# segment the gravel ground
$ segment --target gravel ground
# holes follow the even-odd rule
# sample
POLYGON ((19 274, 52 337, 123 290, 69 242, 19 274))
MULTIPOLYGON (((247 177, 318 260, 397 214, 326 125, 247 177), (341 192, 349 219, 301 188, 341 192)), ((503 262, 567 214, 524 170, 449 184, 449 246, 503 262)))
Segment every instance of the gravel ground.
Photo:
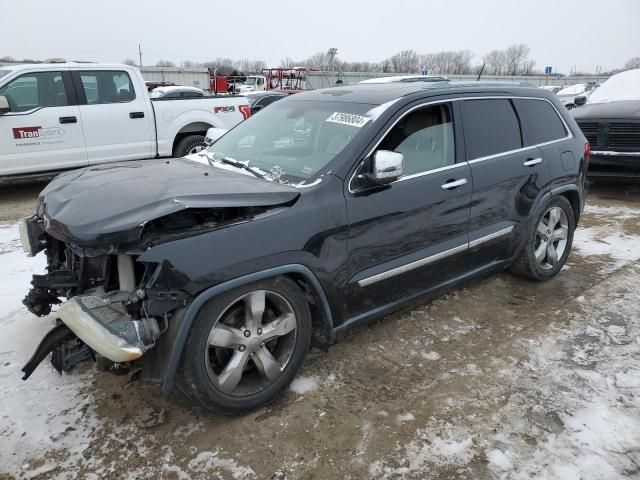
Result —
POLYGON ((4 287, 0 295, 0 421, 0 478, 326 479, 397 478, 436 479, 611 479, 640 477, 640 283, 640 197, 636 188, 594 186, 568 265, 556 278, 540 285, 504 273, 473 282, 434 301, 416 304, 369 326, 351 332, 327 352, 312 351, 290 390, 274 405, 239 418, 213 417, 163 399, 155 388, 87 368, 61 377, 44 363, 27 383, 21 383, 19 370, 54 319, 37 319, 20 307, 31 273, 43 269, 43 259, 27 259, 20 253, 15 220, 29 213, 40 185, 27 185, 0 192, 0 275, 4 287))

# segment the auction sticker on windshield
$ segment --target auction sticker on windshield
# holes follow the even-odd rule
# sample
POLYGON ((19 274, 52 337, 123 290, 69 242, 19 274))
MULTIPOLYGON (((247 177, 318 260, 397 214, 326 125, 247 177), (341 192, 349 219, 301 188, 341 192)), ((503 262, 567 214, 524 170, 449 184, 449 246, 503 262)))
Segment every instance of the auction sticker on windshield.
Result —
POLYGON ((359 128, 363 127, 369 120, 369 118, 362 116, 353 114, 334 112, 325 121, 329 122, 341 124, 352 126, 359 128))

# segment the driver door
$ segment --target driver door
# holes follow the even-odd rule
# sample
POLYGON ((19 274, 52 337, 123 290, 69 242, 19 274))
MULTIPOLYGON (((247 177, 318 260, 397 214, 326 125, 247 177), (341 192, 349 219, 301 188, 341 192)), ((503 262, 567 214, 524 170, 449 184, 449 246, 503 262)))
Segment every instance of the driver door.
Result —
POLYGON ((470 168, 457 147, 460 129, 454 124, 454 109, 448 102, 411 110, 399 119, 374 150, 388 150, 404 154, 404 175, 384 188, 370 188, 358 184, 358 173, 352 178, 347 195, 349 230, 347 243, 348 267, 348 314, 350 319, 356 319, 397 302, 411 298, 442 285, 466 272, 468 267, 467 258, 468 232, 471 204, 472 182, 470 168))
POLYGON ((0 88, 0 95, 6 98, 11 108, 10 112, 0 116, 0 174, 9 175, 87 166, 87 154, 79 109, 68 70, 23 73, 0 88))

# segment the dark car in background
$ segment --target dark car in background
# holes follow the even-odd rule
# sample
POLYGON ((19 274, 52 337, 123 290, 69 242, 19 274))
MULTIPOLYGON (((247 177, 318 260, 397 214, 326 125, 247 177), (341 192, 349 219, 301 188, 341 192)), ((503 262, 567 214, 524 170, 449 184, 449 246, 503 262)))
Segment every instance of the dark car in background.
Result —
POLYGON ((396 310, 408 302, 433 297, 469 279, 506 269, 535 281, 547 280, 560 272, 569 255, 583 205, 589 145, 568 112, 553 94, 540 89, 505 85, 413 82, 353 85, 300 93, 279 101, 227 132, 195 159, 152 160, 93 166, 57 176, 40 194, 36 213, 20 226, 23 247, 31 256, 45 251, 47 271, 33 277, 32 288, 24 303, 36 315, 47 315, 55 304, 60 324, 45 337, 24 370, 27 378, 50 351, 57 370, 68 370, 81 359, 101 357, 120 369, 141 367, 142 377, 159 380, 165 393, 177 390, 204 408, 227 414, 249 411, 270 402, 294 379, 311 343, 330 344, 346 329, 396 310))
POLYGON ((584 106, 571 110, 572 114, 591 146, 591 160, 587 176, 593 179, 635 181, 640 180, 640 70, 630 70, 611 77, 587 99, 577 101, 584 106))
POLYGON ((257 92, 252 92, 244 94, 251 108, 251 113, 252 115, 256 113, 274 102, 282 99, 286 97, 287 95, 283 93, 274 91, 259 91, 257 92))

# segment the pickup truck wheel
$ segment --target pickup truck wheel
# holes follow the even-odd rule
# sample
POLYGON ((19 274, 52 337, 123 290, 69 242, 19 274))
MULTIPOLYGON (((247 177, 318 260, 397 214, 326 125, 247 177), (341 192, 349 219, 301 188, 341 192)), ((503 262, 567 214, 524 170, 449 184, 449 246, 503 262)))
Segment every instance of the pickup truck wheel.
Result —
POLYGON ((178 377, 178 385, 181 392, 201 407, 219 414, 232 415, 250 411, 270 403, 287 387, 302 364, 310 343, 311 335, 311 319, 306 298, 296 283, 286 277, 277 277, 234 289, 213 299, 202 307, 194 322, 185 347, 178 377))
POLYGON ((201 135, 191 135, 186 137, 179 141, 174 152, 174 157, 178 158, 197 153, 201 151, 207 147, 205 143, 205 137, 201 135))
POLYGON ((527 230, 525 243, 522 249, 509 268, 511 272, 529 279, 537 281, 544 281, 556 275, 565 264, 571 249, 575 227, 575 219, 572 207, 568 200, 562 195, 551 199, 543 208, 540 215, 532 220, 527 230))

